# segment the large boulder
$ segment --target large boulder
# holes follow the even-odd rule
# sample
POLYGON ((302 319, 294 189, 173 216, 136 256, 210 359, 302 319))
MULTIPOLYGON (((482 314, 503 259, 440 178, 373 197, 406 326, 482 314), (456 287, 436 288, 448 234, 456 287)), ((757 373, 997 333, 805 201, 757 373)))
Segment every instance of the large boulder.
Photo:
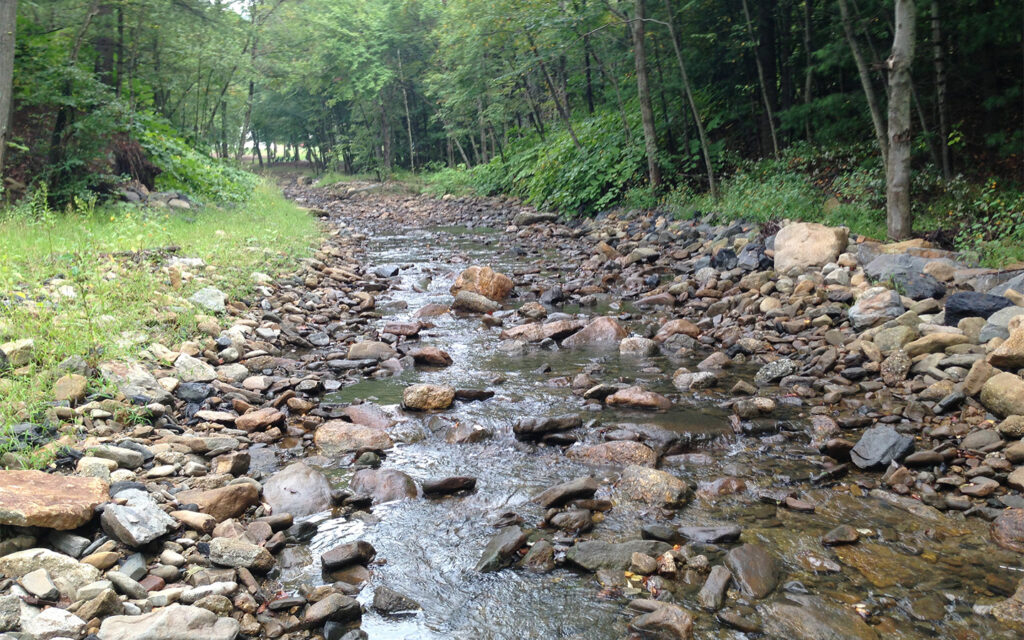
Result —
POLYGON ((960 320, 970 317, 979 317, 987 319, 999 310, 1014 305, 1010 300, 1000 295, 992 295, 976 292, 963 292, 954 294, 948 297, 945 304, 944 323, 948 326, 958 326, 960 320))
POLYGON ((993 376, 986 381, 981 390, 980 399, 985 408, 1000 417, 1006 417, 1012 415, 1024 415, 1024 380, 1012 373, 1002 372, 993 376))
POLYGON ((270 505, 274 513, 288 513, 296 517, 308 516, 332 508, 331 486, 323 474, 301 462, 296 462, 272 475, 263 486, 264 501, 270 505))
POLYGON ((914 300, 921 300, 929 298, 940 299, 946 294, 946 286, 932 276, 922 272, 927 259, 905 254, 881 254, 865 266, 865 273, 873 280, 891 285, 908 297, 914 300))
POLYGON ((863 619, 850 609, 828 604, 824 599, 817 596, 789 593, 784 598, 767 604, 761 609, 766 633, 773 637, 786 638, 794 640, 820 640, 824 639, 845 640, 877 640, 878 634, 863 619))
POLYGON ((510 293, 514 285, 513 281, 507 276, 494 271, 490 266, 471 266, 462 272, 457 278, 450 290, 452 295, 457 295, 461 291, 467 291, 478 294, 497 302, 503 301, 510 293))
POLYGON ((108 504, 104 509, 101 519, 102 528, 107 534, 126 545, 135 548, 145 545, 165 535, 177 526, 175 520, 162 510, 149 493, 136 489, 126 489, 117 493, 117 499, 125 501, 125 504, 108 504))
POLYGON ((848 245, 849 230, 844 227, 830 227, 816 223, 793 223, 783 228, 777 233, 774 243, 774 260, 776 272, 785 273, 795 270, 803 271, 813 267, 820 267, 830 262, 835 262, 848 245))
POLYGON ((198 640, 235 640, 241 628, 239 622, 229 617, 221 617, 209 610, 200 607, 175 604, 168 607, 156 609, 150 613, 136 616, 116 616, 104 619, 97 635, 101 640, 198 640))
POLYGON ((370 495, 375 503, 381 503, 417 497, 418 493, 415 482, 406 474, 400 471, 392 469, 361 469, 354 474, 349 485, 350 490, 357 494, 370 495))
POLYGON ((616 345, 629 334, 613 317, 600 317, 593 320, 582 329, 563 340, 562 347, 569 348, 611 347, 616 345))
POLYGON ((863 292, 858 298, 856 303, 848 309, 848 317, 854 329, 859 331, 870 327, 880 322, 898 317, 903 314, 905 310, 900 297, 896 291, 882 287, 872 287, 863 292))
POLYGON ((777 560, 758 544, 748 543, 730 550, 726 557, 726 563, 743 593, 754 598, 763 598, 772 592, 778 584, 779 578, 779 570, 777 560))
POLYGON ((109 499, 107 483, 99 479, 49 474, 39 471, 0 471, 0 525, 33 526, 62 530, 75 529, 93 520, 95 508, 109 499))

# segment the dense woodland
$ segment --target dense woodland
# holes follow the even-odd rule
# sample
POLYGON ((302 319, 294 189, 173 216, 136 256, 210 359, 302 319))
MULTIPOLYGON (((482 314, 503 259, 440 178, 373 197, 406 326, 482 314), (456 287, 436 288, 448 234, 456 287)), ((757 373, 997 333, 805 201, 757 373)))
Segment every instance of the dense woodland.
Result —
POLYGON ((4 186, 11 198, 42 190, 57 205, 86 190, 109 192, 125 176, 151 187, 180 188, 201 198, 243 198, 233 167, 306 160, 320 170, 385 177, 399 170, 441 172, 439 180, 466 181, 479 191, 514 193, 542 206, 570 213, 594 213, 626 200, 657 205, 669 192, 715 200, 736 175, 749 176, 753 161, 768 159, 765 171, 800 171, 841 204, 856 196, 890 209, 890 236, 909 235, 910 200, 926 228, 941 208, 965 227, 991 216, 1019 217, 1019 189, 998 205, 993 201, 922 206, 953 181, 974 187, 951 192, 956 200, 981 198, 990 184, 1014 185, 1024 179, 1024 7, 1019 0, 424 0, 3 0, 0 87, 13 64, 13 93, 1 88, 0 122, 11 122, 4 134, 4 186))

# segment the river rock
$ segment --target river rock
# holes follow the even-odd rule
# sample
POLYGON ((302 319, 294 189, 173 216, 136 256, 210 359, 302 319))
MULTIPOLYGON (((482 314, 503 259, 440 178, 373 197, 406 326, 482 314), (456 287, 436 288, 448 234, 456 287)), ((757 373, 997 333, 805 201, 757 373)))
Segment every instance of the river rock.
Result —
POLYGON ((361 341, 353 344, 349 347, 347 355, 347 360, 386 360, 396 356, 396 351, 388 343, 376 341, 361 341))
POLYGON ((985 408, 1000 417, 1007 417, 1013 415, 1024 415, 1024 381, 1014 373, 1003 372, 993 376, 986 381, 981 390, 980 399, 985 408))
POLYGON ((375 450, 384 450, 392 448, 394 444, 392 438, 382 429, 350 423, 338 420, 331 420, 318 427, 314 435, 314 441, 319 450, 326 456, 335 456, 364 449, 375 450))
POLYGON ((214 287, 205 287, 194 293, 189 299, 191 303, 206 311, 214 313, 224 313, 226 309, 226 294, 214 287))
POLYGON ((732 575, 729 569, 723 565, 715 565, 711 570, 697 597, 699 602, 703 608, 709 611, 716 611, 721 607, 727 587, 732 578, 732 575))
POLYGON ((846 249, 850 230, 844 227, 829 227, 816 223, 792 223, 783 228, 776 234, 774 242, 774 260, 775 270, 783 274, 798 270, 804 271, 812 267, 820 267, 837 260, 838 256, 846 249))
POLYGON ((162 510, 147 492, 136 489, 126 489, 117 493, 117 498, 127 500, 124 505, 108 504, 104 509, 101 519, 102 528, 107 534, 128 546, 136 548, 149 543, 167 534, 177 526, 175 520, 162 510))
POLYGON ((582 329, 585 325, 584 321, 573 319, 563 319, 545 323, 529 323, 512 327, 502 331, 500 338, 510 340, 522 340, 528 342, 540 342, 546 339, 560 340, 582 329))
POLYGON ((793 374, 798 370, 798 366, 793 360, 786 358, 781 358, 766 364, 759 369, 755 376, 754 381, 758 386, 767 386, 778 381, 787 376, 793 374))
POLYGON ((235 427, 244 431, 249 432, 263 431, 275 424, 284 421, 285 415, 277 409, 270 407, 250 411, 236 418, 234 423, 235 427))
POLYGON ((26 366, 32 361, 34 352, 34 339, 27 338, 0 344, 0 350, 4 355, 4 365, 1 369, 8 367, 15 368, 26 366))
POLYGON ((274 567, 275 563, 274 558, 266 548, 253 544, 242 538, 229 538, 217 537, 210 542, 210 560, 217 565, 235 568, 245 568, 258 573, 266 573, 274 567))
POLYGON ((640 635, 640 638, 651 640, 689 640, 692 636, 693 619, 691 615, 680 607, 669 603, 659 602, 654 610, 637 617, 630 622, 629 629, 640 635))
POLYGON ((450 355, 446 352, 436 347, 421 347, 409 351, 407 355, 413 358, 416 363, 430 366, 445 367, 452 365, 453 361, 450 355))
POLYGON ((178 377, 183 382, 211 382, 217 378, 217 374, 213 366, 201 360, 187 354, 181 353, 174 362, 174 367, 178 377))
POLYGON ((395 420, 382 408, 376 404, 367 402, 356 405, 350 405, 343 410, 344 415, 354 424, 361 425, 378 429, 387 429, 395 425, 395 420))
MULTIPOLYGON (((362 610, 358 601, 354 598, 338 593, 332 593, 321 600, 310 605, 303 617, 305 624, 312 627, 316 627, 333 622, 338 623, 349 622, 361 618, 362 610)), ((328 634, 325 627, 324 638, 334 637, 328 634)))
POLYGON ((375 589, 372 602, 372 607, 379 612, 387 615, 405 612, 416 611, 422 609, 419 603, 405 595, 389 587, 382 585, 375 589))
POLYGON ((657 459, 655 452, 648 446, 634 441, 612 441, 591 445, 575 445, 566 451, 567 457, 592 465, 625 465, 632 464, 641 466, 654 467, 657 459))
POLYGON ((873 287, 865 291, 858 297, 857 301, 848 311, 848 316, 853 328, 859 331, 870 327, 882 321, 895 318, 903 314, 905 310, 898 292, 882 287, 873 287))
POLYGON ((100 571, 93 566, 79 562, 68 556, 47 549, 35 548, 16 552, 0 557, 0 573, 7 577, 18 579, 36 570, 44 569, 62 595, 74 601, 80 588, 100 579, 100 571))
POLYGON ((900 434, 892 427, 888 425, 879 425, 866 430, 850 452, 851 459, 857 467, 864 469, 886 466, 891 462, 901 460, 914 450, 914 439, 910 436, 900 434))
POLYGON ((1010 300, 1000 295, 992 295, 976 292, 960 292, 949 296, 945 302, 944 317, 944 325, 956 327, 962 319, 972 317, 980 317, 986 319, 999 310, 1014 305, 1010 300))
POLYGON ((573 500, 580 499, 587 499, 593 497, 598 488, 598 484, 594 478, 588 476, 553 486, 534 496, 531 500, 546 508, 559 507, 573 500))
POLYGON ((895 386, 905 381, 913 365, 913 361, 908 354, 901 350, 897 350, 884 359, 880 366, 880 372, 884 383, 888 386, 895 386))
POLYGON ((485 296, 469 291, 464 290, 457 293, 452 304, 453 309, 471 313, 488 314, 495 312, 501 308, 501 304, 490 299, 485 296))
POLYGON ((658 349, 658 344, 653 340, 646 338, 633 336, 622 339, 619 345, 619 353, 626 356, 649 357, 655 355, 658 349))
POLYGON ((988 359, 989 363, 995 367, 1012 370, 1016 370, 1024 368, 1024 327, 1017 329, 994 351, 989 355, 988 359))
POLYGON ((455 388, 445 385, 423 384, 416 384, 405 388, 403 392, 403 406, 408 409, 424 411, 448 409, 453 403, 455 396, 455 388))
POLYGON ((173 398, 169 392, 163 388, 149 370, 139 363, 110 361, 99 364, 98 368, 105 380, 112 384, 127 398, 142 398, 148 403, 156 402, 162 404, 169 404, 173 398))
POLYGON ((900 325, 898 326, 882 329, 877 332, 872 339, 874 343, 883 354, 887 354, 900 348, 918 338, 918 331, 911 327, 900 325))
POLYGON ((633 553, 641 553, 656 558, 670 549, 671 545, 661 541, 651 540, 635 540, 617 543, 596 540, 577 542, 566 554, 566 560, 584 569, 594 572, 603 569, 615 571, 624 571, 630 567, 633 553))
POLYGON ((1024 509, 1018 508, 1010 508, 1002 511, 990 525, 990 530, 993 540, 1000 546, 1024 554, 1024 509))
POLYGON ((451 295, 456 295, 461 291, 469 291, 483 296, 497 302, 502 302, 507 298, 514 285, 513 281, 507 276, 494 271, 490 266, 471 266, 462 272, 457 278, 450 290, 451 295))
POLYGON ((773 637, 788 638, 795 640, 876 640, 880 637, 859 615, 850 609, 829 604, 823 599, 817 596, 798 594, 787 594, 785 598, 765 604, 760 607, 766 633, 773 637))
POLYGON ((167 607, 156 609, 150 613, 136 616, 114 616, 104 620, 97 635, 100 640, 199 640, 235 640, 240 630, 239 622, 229 617, 221 617, 209 610, 194 606, 174 604, 167 607))
POLYGON ((639 386, 630 386, 614 393, 606 398, 606 403, 611 406, 618 406, 630 408, 665 410, 672 408, 672 402, 663 395, 645 389, 639 386))
POLYGON ((488 572, 500 570, 513 562, 515 553, 526 544, 527 536, 519 527, 513 525, 501 529, 487 544, 475 569, 479 572, 488 572))
POLYGON ((321 563, 324 570, 333 571, 353 565, 368 565, 376 556, 376 549, 368 542, 360 540, 341 544, 335 547, 321 555, 321 563))
POLYGON ((415 482, 406 474, 400 471, 392 469, 362 469, 353 474, 349 487, 352 492, 371 496, 376 504, 417 497, 418 493, 415 482))
POLYGON ((613 317, 600 317, 593 320, 582 329, 561 341, 564 348, 591 348, 611 346, 616 345, 629 334, 613 317))
POLYGON ((769 594, 776 588, 779 578, 779 570, 776 559, 758 544, 748 543, 730 550, 726 557, 726 563, 731 570, 737 583, 746 595, 756 598, 763 598, 769 594))
POLYGON ((559 416, 519 418, 513 425, 513 432, 516 438, 523 440, 533 440, 542 438, 545 434, 577 428, 582 426, 582 420, 580 416, 575 414, 568 414, 559 416))
POLYGON ((76 638, 83 634, 86 623, 82 619, 68 611, 57 607, 50 607, 34 615, 22 615, 21 626, 23 632, 36 640, 52 640, 68 638, 76 638))
POLYGON ((933 333, 919 338, 905 345, 903 349, 909 357, 914 358, 923 354, 943 352, 950 347, 969 342, 969 338, 965 335, 954 333, 933 333))
POLYGON ((93 520, 95 508, 109 499, 107 483, 99 479, 57 475, 31 470, 17 471, 0 471, 0 524, 22 526, 34 526, 62 530, 75 529, 93 520))
POLYGON ((739 539, 742 532, 741 526, 733 525, 727 525, 723 526, 708 526, 704 527, 694 526, 687 526, 678 528, 678 533, 684 538, 691 541, 701 543, 711 543, 715 544, 729 542, 733 542, 739 539))
POLYGON ((67 402, 75 404, 83 400, 86 396, 88 385, 88 379, 84 376, 72 373, 61 377, 54 384, 54 397, 57 402, 67 402))
POLYGON ((331 486, 323 474, 301 462, 296 462, 275 473, 263 485, 263 496, 266 503, 270 505, 274 514, 287 513, 297 517, 307 516, 332 508, 331 486))
POLYGON ((191 490, 178 493, 175 497, 182 504, 196 504, 201 512, 213 516, 219 522, 232 518, 238 518, 250 507, 259 503, 259 489, 253 484, 246 482, 205 491, 197 490, 191 490))
POLYGON ((654 337, 653 340, 660 343, 669 340, 672 336, 682 334, 692 338, 696 338, 700 336, 701 332, 700 328, 696 325, 688 320, 684 319, 676 319, 668 321, 661 325, 654 337))
POLYGON ((681 479, 665 471, 637 465, 629 465, 623 470, 617 487, 618 493, 628 499, 635 500, 658 506, 665 506, 676 508, 686 505, 693 498, 693 493, 689 485, 681 479))

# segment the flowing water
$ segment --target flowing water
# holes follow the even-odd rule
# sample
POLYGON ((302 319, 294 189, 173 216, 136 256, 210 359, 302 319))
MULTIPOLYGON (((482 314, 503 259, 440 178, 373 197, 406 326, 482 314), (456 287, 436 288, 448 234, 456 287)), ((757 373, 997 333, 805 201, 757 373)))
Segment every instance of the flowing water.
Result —
MULTIPOLYGON (((700 391, 682 396, 671 385, 671 374, 679 364, 661 356, 643 359, 622 357, 617 353, 532 349, 520 355, 499 351, 499 330, 483 328, 479 317, 447 314, 430 320, 437 326, 421 333, 421 344, 441 347, 453 357, 453 366, 434 370, 418 368, 393 378, 365 380, 324 397, 324 403, 364 400, 397 406, 404 386, 413 382, 438 382, 461 388, 492 389, 496 396, 485 401, 462 403, 447 412, 430 415, 403 414, 396 406, 388 407, 401 422, 390 431, 400 443, 385 459, 382 467, 402 470, 418 481, 455 475, 476 477, 478 489, 468 496, 409 500, 374 507, 371 514, 352 517, 313 516, 319 530, 308 546, 289 549, 280 557, 284 590, 322 583, 318 555, 341 542, 360 539, 373 543, 379 559, 361 599, 368 603, 375 585, 387 585, 420 602, 424 611, 400 617, 364 616, 362 627, 372 640, 427 639, 501 640, 570 638, 591 640, 624 639, 630 617, 624 606, 635 594, 627 588, 609 592, 591 574, 562 568, 544 576, 512 568, 482 575, 473 569, 495 528, 489 524, 495 515, 512 510, 525 519, 527 529, 539 525, 544 512, 528 498, 552 484, 590 474, 614 480, 615 470, 596 470, 566 458, 559 448, 527 446, 514 440, 510 429, 517 418, 581 413, 591 433, 625 423, 650 424, 687 434, 693 451, 706 455, 673 470, 695 484, 732 474, 745 480, 748 491, 717 498, 701 498, 675 514, 649 507, 618 503, 587 537, 611 540, 636 539, 641 525, 656 522, 675 525, 740 524, 745 540, 758 541, 781 560, 783 579, 776 593, 808 591, 857 608, 874 618, 881 638, 1014 638, 992 618, 974 613, 973 606, 997 602, 1013 591, 1018 575, 1016 554, 1001 551, 989 541, 985 523, 974 519, 919 517, 866 494, 878 475, 850 476, 833 488, 813 488, 808 478, 821 470, 820 455, 795 438, 737 438, 718 403, 722 397, 700 391), (600 371, 601 380, 635 382, 674 398, 675 408, 663 413, 605 409, 594 413, 570 389, 569 380, 588 367, 600 371), (862 530, 857 554, 840 561, 819 543, 821 535, 842 522, 862 530), (756 499, 760 488, 793 488, 818 507, 815 513, 796 513, 756 499), (458 420, 491 429, 494 437, 475 444, 446 444, 445 431, 458 420)), ((455 227, 376 233, 366 255, 373 264, 403 265, 397 284, 377 300, 385 321, 410 319, 426 303, 450 303, 448 289, 456 274, 468 264, 481 263, 507 273, 531 266, 512 254, 492 230, 455 227)), ((748 638, 718 622, 712 613, 696 615, 697 638, 748 638)), ((342 462, 312 456, 307 462, 324 470, 336 486, 345 487, 352 471, 342 462)), ((282 466, 299 450, 269 449, 253 459, 267 471, 282 466)), ((702 583, 680 586, 675 599, 692 612, 700 611, 694 598, 702 583)), ((593 313, 634 313, 627 324, 640 325, 643 315, 611 305, 593 313)), ((800 421, 796 400, 778 399, 793 421, 800 421)), ((704 549, 712 563, 722 562, 723 549, 704 549)), ((750 378, 751 371, 738 371, 733 376, 750 378)), ((597 496, 609 497, 607 482, 597 496)), ((758 602, 748 602, 752 619, 758 602)))

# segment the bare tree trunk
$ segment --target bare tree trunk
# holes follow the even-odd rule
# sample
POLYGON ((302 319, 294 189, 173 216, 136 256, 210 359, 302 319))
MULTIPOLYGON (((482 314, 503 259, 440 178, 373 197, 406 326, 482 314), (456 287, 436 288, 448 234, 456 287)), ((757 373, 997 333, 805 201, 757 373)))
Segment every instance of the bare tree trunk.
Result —
POLYGON ((2 175, 5 151, 9 138, 9 130, 13 105, 12 96, 16 28, 17 0, 0 0, 0 175, 2 175))
POLYGON ((413 137, 412 126, 409 107, 408 94, 402 69, 401 52, 399 49, 397 55, 398 59, 399 81, 402 87, 405 115, 406 115, 408 140, 410 159, 410 170, 414 173, 416 169, 415 158, 415 147, 413 137))
POLYGON ((645 46, 645 0, 635 0, 635 15, 631 25, 637 82, 637 87, 640 105, 648 167, 648 174, 651 187, 657 189, 662 183, 657 157, 658 151, 654 119, 648 82, 645 46))
POLYGON ((480 147, 480 152, 479 152, 481 164, 487 164, 490 160, 487 149, 486 130, 482 98, 478 97, 477 101, 480 147))
POLYGON ((392 163, 391 128, 386 107, 385 97, 382 90, 380 97, 380 112, 381 126, 382 148, 382 157, 383 167, 387 174, 390 174, 392 163))
POLYGON ((569 113, 566 106, 563 105, 558 95, 558 91, 550 74, 536 46, 534 38, 529 32, 525 32, 532 51, 536 58, 539 66, 557 110, 572 139, 575 146, 580 150, 583 148, 572 125, 569 113))
POLYGON ((901 241, 912 233, 912 221, 910 197, 911 123, 911 66, 914 54, 916 18, 914 0, 896 0, 894 37, 892 53, 886 63, 889 73, 890 94, 888 119, 889 152, 886 176, 886 202, 888 234, 893 239, 901 241))
POLYGON ((889 151, 886 132, 881 113, 869 73, 868 69, 856 40, 846 0, 839 0, 839 4, 845 36, 851 49, 869 108, 882 161, 883 170, 887 168, 889 151))
POLYGON ((665 6, 667 14, 667 22, 673 47, 676 55, 686 96, 695 120, 708 177, 709 191, 714 200, 718 199, 714 171, 710 155, 710 149, 700 112, 696 104, 673 22, 671 0, 665 0, 665 6))
POLYGON ((804 7, 804 33, 805 63, 804 102, 808 109, 808 116, 806 120, 805 132, 807 140, 810 141, 812 134, 809 113, 809 107, 812 101, 813 85, 812 27, 813 0, 805 0, 804 7))
POLYGON ((939 123, 938 140, 941 158, 941 166, 943 178, 948 181, 952 176, 951 160, 948 141, 949 131, 947 101, 947 86, 941 25, 940 6, 939 0, 932 0, 931 5, 932 38, 933 44, 933 60, 935 71, 935 81, 936 101, 939 123))
MULTIPOLYGON (((773 110, 765 74, 765 70, 760 57, 755 50, 754 55, 762 94, 772 142, 774 156, 779 158, 779 146, 775 127, 773 110)), ((744 12, 748 34, 752 41, 756 41, 756 37, 754 31, 748 5, 747 0, 742 0, 742 5, 744 12)))

